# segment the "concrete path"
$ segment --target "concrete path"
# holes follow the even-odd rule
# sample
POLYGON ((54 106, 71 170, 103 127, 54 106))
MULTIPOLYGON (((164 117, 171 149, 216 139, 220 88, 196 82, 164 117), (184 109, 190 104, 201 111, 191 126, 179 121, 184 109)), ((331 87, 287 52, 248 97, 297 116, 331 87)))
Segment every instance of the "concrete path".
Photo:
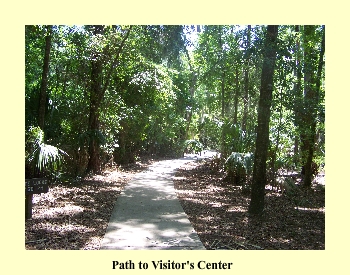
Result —
MULTIPOLYGON (((146 171, 136 174, 134 178, 127 185, 125 189, 118 198, 114 207, 107 230, 101 245, 101 250, 204 250, 205 248, 201 242, 197 234, 193 228, 176 195, 172 180, 175 170, 186 163, 198 159, 191 154, 182 159, 161 161, 153 164, 146 171)), ((209 152, 199 158, 205 158, 210 156, 209 152)))

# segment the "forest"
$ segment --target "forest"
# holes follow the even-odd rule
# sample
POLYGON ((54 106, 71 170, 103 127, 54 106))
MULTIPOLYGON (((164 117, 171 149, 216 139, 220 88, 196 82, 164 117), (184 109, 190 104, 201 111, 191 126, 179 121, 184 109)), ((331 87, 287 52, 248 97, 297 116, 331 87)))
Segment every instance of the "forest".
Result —
MULTIPOLYGON (((142 166, 149 160, 179 158, 189 153, 202 154, 208 150, 217 152, 216 157, 199 164, 195 169, 200 175, 217 175, 212 181, 239 188, 241 194, 248 199, 248 212, 252 215, 261 215, 268 207, 266 194, 267 187, 296 203, 312 201, 310 191, 325 191, 314 181, 324 175, 325 167, 325 25, 112 25, 70 26, 62 25, 26 25, 25 31, 25 179, 45 177, 50 179, 51 185, 77 185, 86 178, 101 175, 108 169, 142 166)), ((191 172, 183 170, 182 176, 191 172)))

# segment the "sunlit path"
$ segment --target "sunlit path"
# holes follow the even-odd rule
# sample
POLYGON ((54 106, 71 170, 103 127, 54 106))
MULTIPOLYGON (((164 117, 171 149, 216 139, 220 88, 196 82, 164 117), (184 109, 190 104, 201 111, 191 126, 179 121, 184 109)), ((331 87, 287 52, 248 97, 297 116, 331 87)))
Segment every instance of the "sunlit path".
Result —
POLYGON ((211 151, 200 156, 188 155, 181 159, 161 161, 154 164, 147 170, 136 175, 121 194, 118 199, 114 207, 106 233, 101 245, 101 249, 140 250, 147 250, 151 249, 156 250, 162 249, 169 250, 190 250, 205 249, 183 210, 177 198, 173 184, 172 177, 176 169, 188 162, 197 160, 199 158, 206 158, 213 155, 211 151))

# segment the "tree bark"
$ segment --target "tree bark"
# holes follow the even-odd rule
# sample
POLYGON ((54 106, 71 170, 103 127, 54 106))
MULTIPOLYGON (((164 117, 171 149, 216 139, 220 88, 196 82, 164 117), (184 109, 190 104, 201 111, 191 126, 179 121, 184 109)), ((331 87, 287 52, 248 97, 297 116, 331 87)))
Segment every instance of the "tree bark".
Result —
POLYGON ((225 142, 225 134, 226 136, 225 129, 226 129, 225 124, 226 124, 225 119, 225 75, 225 68, 222 73, 221 84, 221 104, 222 102, 221 111, 221 117, 224 123, 222 127, 221 140, 221 156, 222 158, 226 158, 227 156, 227 150, 225 142))
MULTIPOLYGON (((184 48, 189 65, 191 74, 191 80, 189 89, 190 93, 190 95, 191 101, 194 97, 194 95, 196 88, 197 84, 198 74, 195 69, 193 65, 188 51, 186 47, 184 47, 184 48)), ((185 133, 185 138, 188 139, 190 138, 189 134, 189 130, 192 118, 192 108, 188 110, 186 110, 186 121, 187 121, 185 133)))
MULTIPOLYGON (((90 95, 89 118, 89 124, 88 128, 89 136, 89 159, 87 168, 87 172, 91 172, 95 173, 100 171, 100 159, 99 152, 100 154, 99 142, 97 137, 99 130, 99 108, 101 101, 103 97, 102 82, 102 62, 97 51, 92 54, 91 69, 91 80, 90 95)), ((103 34, 103 26, 94 26, 93 35, 103 34)))
POLYGON ((44 132, 45 121, 45 117, 47 97, 47 90, 48 82, 49 68, 50 54, 51 46, 52 26, 48 26, 46 27, 47 31, 45 38, 45 49, 43 67, 42 77, 41 82, 40 97, 39 104, 38 121, 38 125, 44 132))
POLYGON ((238 112, 238 108, 239 90, 239 74, 238 67, 236 67, 235 83, 235 87, 234 104, 234 113, 233 124, 236 125, 237 125, 238 112))
POLYGON ((226 69, 225 62, 225 53, 223 49, 223 43, 221 35, 222 35, 222 28, 223 27, 219 26, 219 41, 220 53, 219 58, 221 74, 221 118, 224 123, 222 127, 221 138, 221 156, 222 158, 226 158, 227 156, 225 140, 225 108, 226 104, 225 87, 226 69))
POLYGON ((266 179, 266 165, 269 142, 269 126, 273 86, 273 77, 275 64, 277 45, 278 26, 268 25, 267 30, 265 44, 264 60, 263 65, 261 79, 260 97, 259 101, 258 118, 256 145, 253 173, 251 199, 249 209, 249 214, 261 214, 264 208, 264 203, 266 179))
MULTIPOLYGON (((300 114, 301 104, 300 104, 302 97, 301 85, 302 75, 302 69, 300 63, 301 58, 300 53, 300 39, 298 36, 297 39, 296 44, 294 50, 296 57, 294 72, 294 77, 296 78, 293 89, 294 94, 295 98, 294 107, 294 125, 298 128, 300 128, 301 120, 301 112, 300 114)), ((293 160, 296 167, 299 161, 299 136, 297 133, 294 138, 294 153, 293 160)), ((300 32, 300 26, 296 24, 295 29, 295 31, 298 35, 300 32)))
POLYGON ((315 26, 305 26, 305 48, 304 57, 305 61, 304 88, 305 99, 304 100, 305 108, 306 112, 304 132, 305 137, 304 144, 306 159, 304 166, 305 175, 304 180, 304 186, 309 187, 311 186, 313 174, 312 171, 312 166, 314 150, 316 131, 317 107, 319 103, 319 94, 321 77, 323 66, 323 58, 325 50, 325 33, 323 28, 323 33, 319 58, 317 64, 317 53, 308 43, 315 32, 315 26), (316 69, 314 64, 318 67, 316 69), (317 73, 315 76, 315 70, 317 73))
POLYGON ((249 54, 250 48, 250 39, 251 25, 248 25, 247 36, 247 41, 246 50, 247 54, 245 62, 244 73, 244 96, 243 100, 244 108, 243 112, 242 129, 244 131, 246 131, 247 121, 248 115, 249 95, 249 66, 250 52, 249 54))

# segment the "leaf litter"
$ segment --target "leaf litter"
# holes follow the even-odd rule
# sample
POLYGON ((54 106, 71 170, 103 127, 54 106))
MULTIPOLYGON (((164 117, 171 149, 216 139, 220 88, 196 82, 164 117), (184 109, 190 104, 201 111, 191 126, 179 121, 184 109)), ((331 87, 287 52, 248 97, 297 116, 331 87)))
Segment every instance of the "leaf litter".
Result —
POLYGON ((137 173, 147 168, 147 167, 153 160, 147 160, 121 167, 115 167, 105 170, 101 175, 97 175, 85 178, 78 182, 58 183, 50 185, 48 193, 33 195, 33 203, 32 218, 25 221, 25 248, 29 250, 99 250, 101 242, 104 236, 115 203, 119 195, 126 185, 133 177, 137 173))
POLYGON ((297 185, 298 193, 291 195, 286 195, 266 187, 265 206, 264 213, 260 216, 249 215, 248 210, 251 195, 242 192, 242 186, 235 186, 224 181, 224 172, 219 169, 214 169, 210 161, 190 163, 178 170, 174 178, 174 184, 177 194, 182 206, 203 244, 209 250, 223 249, 228 250, 235 250, 239 249, 248 250, 275 250, 279 249, 286 250, 325 250, 325 199, 324 176, 320 175, 316 178, 311 189, 307 190, 297 185))
MULTIPOLYGON (((243 193, 241 187, 228 184, 222 180, 224 176, 222 171, 213 169, 209 160, 202 162, 192 162, 178 169, 173 179, 177 195, 183 208, 206 249, 211 250, 274 250, 278 249, 309 250, 325 250, 325 190, 322 176, 315 181, 312 189, 308 190, 301 189, 297 196, 288 196, 266 188, 265 207, 263 215, 259 217, 248 215, 248 208, 250 199, 248 195, 243 193)), ((147 168, 153 161, 148 161, 120 168, 106 169, 103 174, 83 179, 82 181, 68 184, 54 184, 49 188, 49 192, 33 196, 33 217, 25 221, 25 249, 32 250, 99 250, 116 200, 127 183, 133 178, 134 174, 147 168)))

